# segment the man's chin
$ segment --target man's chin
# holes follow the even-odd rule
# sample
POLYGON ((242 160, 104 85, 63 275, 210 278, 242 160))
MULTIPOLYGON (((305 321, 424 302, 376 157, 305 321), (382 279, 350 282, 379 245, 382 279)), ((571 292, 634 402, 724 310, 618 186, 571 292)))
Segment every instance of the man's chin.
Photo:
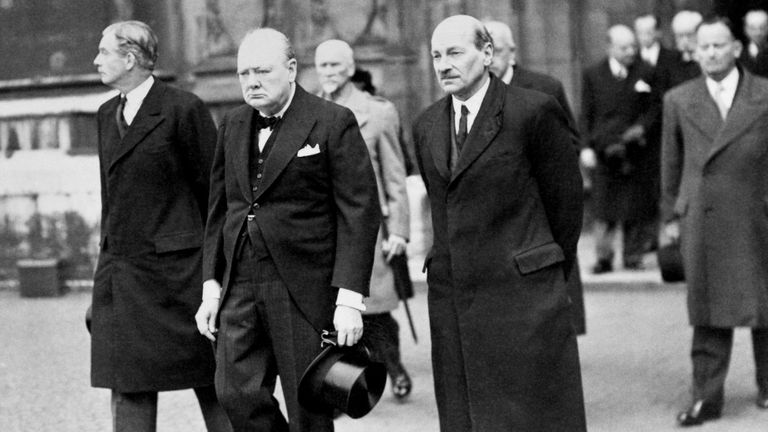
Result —
POLYGON ((338 90, 340 86, 338 84, 334 83, 326 83, 321 85, 322 90, 324 94, 328 94, 329 95, 334 93, 338 90))

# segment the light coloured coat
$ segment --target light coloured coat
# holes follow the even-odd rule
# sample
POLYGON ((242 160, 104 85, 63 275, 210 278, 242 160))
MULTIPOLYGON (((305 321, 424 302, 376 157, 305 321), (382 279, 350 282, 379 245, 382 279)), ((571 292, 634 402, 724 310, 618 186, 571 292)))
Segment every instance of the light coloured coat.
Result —
POLYGON ((768 81, 741 70, 740 82, 731 109, 723 122, 717 108, 707 89, 704 77, 692 80, 668 92, 664 102, 662 170, 662 215, 664 221, 679 220, 681 224, 681 238, 688 289, 689 318, 692 325, 722 327, 768 327, 768 175, 768 81))

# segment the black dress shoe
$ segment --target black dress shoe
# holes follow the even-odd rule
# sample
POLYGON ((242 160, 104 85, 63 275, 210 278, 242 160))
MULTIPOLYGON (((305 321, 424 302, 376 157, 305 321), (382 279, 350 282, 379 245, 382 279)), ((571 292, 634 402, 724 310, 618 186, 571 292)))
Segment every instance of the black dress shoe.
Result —
POLYGON ((703 422, 720 418, 722 407, 704 400, 697 400, 685 411, 678 414, 677 419, 678 426, 688 426, 701 425, 703 422))
POLYGON ((598 262, 593 266, 592 271, 593 274, 601 274, 611 272, 613 271, 613 266, 610 260, 598 260, 598 262))
POLYGON ((764 409, 768 409, 768 390, 764 390, 760 391, 756 399, 756 405, 760 408, 764 409))

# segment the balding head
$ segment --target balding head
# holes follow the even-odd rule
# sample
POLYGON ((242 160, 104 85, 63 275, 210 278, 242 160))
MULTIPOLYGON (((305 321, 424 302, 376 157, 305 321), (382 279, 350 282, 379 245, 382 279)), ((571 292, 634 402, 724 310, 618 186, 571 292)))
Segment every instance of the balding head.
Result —
POLYGON ((321 85, 324 93, 332 98, 342 89, 347 85, 355 70, 354 53, 351 47, 345 41, 334 39, 322 42, 315 50, 315 67, 320 85, 321 85))
POLYGON ((763 10, 751 10, 744 16, 744 31, 750 41, 761 47, 765 43, 768 36, 768 13, 763 10))
POLYGON ((634 61, 637 52, 635 36, 631 29, 624 25, 615 25, 610 27, 607 33, 608 47, 608 55, 616 60, 625 66, 631 65, 634 61))
POLYGON ((249 32, 243 39, 238 50, 237 63, 237 71, 245 102, 260 111, 262 115, 269 116, 278 113, 287 103, 293 90, 297 71, 297 63, 292 45, 287 37, 279 31, 269 28, 260 28, 249 32))
POLYGON ((491 71, 498 77, 503 77, 509 67, 512 67, 516 62, 516 47, 510 27, 505 23, 498 21, 484 21, 483 23, 493 40, 493 57, 491 67, 491 71))
POLYGON ((436 74, 441 86, 446 92, 455 96, 462 101, 473 95, 481 88, 488 78, 488 72, 493 56, 493 42, 487 31, 480 21, 473 17, 465 15, 457 15, 447 18, 437 25, 431 39, 431 53, 436 74))
POLYGON ((686 59, 692 60, 696 49, 696 30, 699 24, 703 21, 703 17, 699 12, 687 10, 682 10, 675 15, 672 20, 671 26, 674 37, 677 50, 681 52, 686 59))
POLYGON ((657 20, 655 16, 650 14, 642 15, 636 18, 634 22, 634 28, 638 43, 641 47, 646 48, 650 47, 656 43, 660 37, 657 20))

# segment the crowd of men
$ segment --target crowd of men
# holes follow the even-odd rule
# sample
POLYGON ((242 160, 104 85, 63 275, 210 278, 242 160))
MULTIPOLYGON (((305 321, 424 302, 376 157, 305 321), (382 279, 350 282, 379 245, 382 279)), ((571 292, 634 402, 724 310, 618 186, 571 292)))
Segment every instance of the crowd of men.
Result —
MULTIPOLYGON (((423 110, 412 126, 416 161, 430 201, 434 243, 426 259, 433 374, 440 427, 444 431, 586 431, 577 335, 585 332, 582 290, 575 249, 582 229, 583 183, 579 162, 592 174, 597 253, 594 274, 613 271, 615 236, 623 229, 623 267, 641 270, 643 255, 665 244, 681 244, 688 279, 690 320, 693 327, 693 402, 676 419, 683 427, 719 418, 734 326, 753 328, 759 407, 768 408, 768 228, 768 185, 761 176, 767 164, 768 81, 758 77, 768 65, 768 14, 753 10, 744 18, 748 45, 744 50, 728 20, 682 10, 671 22, 676 49, 663 47, 657 19, 651 15, 638 16, 633 27, 614 25, 607 32, 607 58, 583 71, 581 121, 576 121, 559 80, 518 65, 511 29, 506 24, 457 14, 438 23, 431 37, 430 51, 437 81, 447 95, 423 110)), ((297 82, 298 60, 288 37, 272 28, 253 29, 242 39, 237 55, 237 75, 245 102, 225 115, 216 130, 209 112, 198 97, 161 82, 151 74, 157 57, 157 38, 146 24, 130 20, 106 27, 95 62, 103 82, 121 93, 98 109, 102 197, 101 249, 93 292, 92 385, 111 389, 114 431, 155 431, 157 392, 194 387, 209 431, 333 431, 334 406, 309 407, 301 403, 299 379, 321 351, 321 332, 335 329, 337 345, 352 347, 366 339, 366 330, 379 329, 380 339, 369 341, 373 357, 386 363, 395 397, 407 398, 412 384, 399 355, 398 325, 388 313, 399 305, 391 261, 406 251, 409 222, 405 181, 407 169, 398 114, 390 101, 354 87, 354 51, 344 40, 322 41, 314 52, 320 90, 312 95, 297 82), (284 396, 287 420, 273 394, 279 376, 284 396)))

